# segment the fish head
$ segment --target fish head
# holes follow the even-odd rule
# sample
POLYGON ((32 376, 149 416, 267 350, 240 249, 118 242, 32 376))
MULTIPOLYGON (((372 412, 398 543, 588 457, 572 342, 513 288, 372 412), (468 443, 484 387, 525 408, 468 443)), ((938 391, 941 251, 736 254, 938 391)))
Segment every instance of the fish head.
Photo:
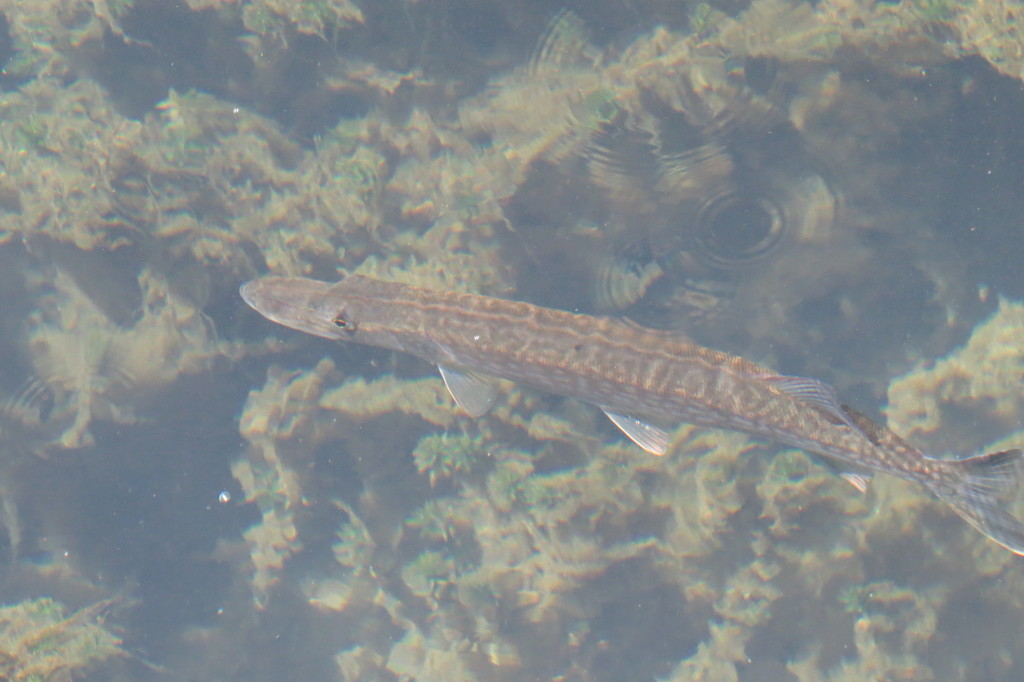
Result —
POLYGON ((346 329, 345 318, 339 318, 339 304, 336 298, 328 295, 334 284, 304 278, 271 276, 257 279, 244 283, 240 288, 240 295, 249 306, 271 321, 293 329, 328 339, 348 340, 352 329, 346 329))

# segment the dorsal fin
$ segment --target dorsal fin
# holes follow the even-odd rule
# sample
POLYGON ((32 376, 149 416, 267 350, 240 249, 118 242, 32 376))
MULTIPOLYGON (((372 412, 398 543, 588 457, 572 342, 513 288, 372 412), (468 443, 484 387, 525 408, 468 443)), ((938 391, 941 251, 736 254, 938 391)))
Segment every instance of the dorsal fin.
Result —
POLYGON ((839 401, 837 392, 832 386, 816 379, 781 375, 763 377, 779 390, 793 398, 810 405, 820 410, 831 420, 835 423, 844 425, 868 437, 839 401))

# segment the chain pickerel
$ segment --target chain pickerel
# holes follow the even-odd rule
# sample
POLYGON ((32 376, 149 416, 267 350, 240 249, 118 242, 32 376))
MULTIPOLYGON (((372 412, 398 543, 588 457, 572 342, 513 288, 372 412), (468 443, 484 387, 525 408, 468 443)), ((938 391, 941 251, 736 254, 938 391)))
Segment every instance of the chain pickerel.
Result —
POLYGON ((408 352, 436 365, 456 403, 473 417, 483 415, 495 400, 497 387, 491 377, 499 377, 596 405, 635 443, 652 454, 665 454, 671 440, 666 428, 681 422, 740 431, 820 455, 858 489, 865 490, 875 470, 922 484, 976 529, 1014 553, 1024 555, 1024 524, 1002 507, 1017 488, 1022 451, 1016 449, 956 459, 932 459, 888 429, 840 402, 833 387, 817 380, 781 375, 747 360, 694 344, 678 335, 647 329, 620 319, 579 314, 480 295, 440 292, 358 276, 350 276, 334 284, 302 278, 266 277, 243 284, 240 294, 252 308, 276 323, 317 336, 408 352))

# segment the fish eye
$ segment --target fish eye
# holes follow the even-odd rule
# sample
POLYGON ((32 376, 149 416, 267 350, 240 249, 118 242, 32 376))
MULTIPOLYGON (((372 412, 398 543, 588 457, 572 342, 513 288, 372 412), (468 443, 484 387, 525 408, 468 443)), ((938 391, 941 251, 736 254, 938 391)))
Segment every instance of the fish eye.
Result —
POLYGON ((345 316, 344 312, 339 312, 333 317, 332 322, 337 328, 349 331, 353 331, 355 328, 354 324, 345 316))

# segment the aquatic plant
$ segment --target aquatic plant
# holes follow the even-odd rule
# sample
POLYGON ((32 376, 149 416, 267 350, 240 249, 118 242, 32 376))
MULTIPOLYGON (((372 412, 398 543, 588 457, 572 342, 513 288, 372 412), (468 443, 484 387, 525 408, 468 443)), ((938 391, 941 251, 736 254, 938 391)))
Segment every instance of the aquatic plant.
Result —
POLYGON ((301 0, 297 2, 288 2, 281 0, 258 0, 246 3, 242 12, 242 19, 247 29, 261 36, 269 36, 277 41, 284 41, 289 29, 293 29, 301 33, 326 37, 341 29, 364 22, 364 16, 359 7, 350 0, 301 0))
MULTIPOLYGON (((248 500, 257 503, 262 518, 245 531, 245 540, 250 549, 251 571, 250 585, 257 605, 265 605, 271 588, 277 581, 286 560, 303 547, 294 516, 303 501, 302 481, 295 469, 300 462, 288 457, 291 443, 307 437, 302 428, 312 423, 318 411, 316 404, 324 383, 334 373, 334 364, 326 359, 310 372, 289 372, 276 368, 268 374, 267 384, 260 390, 251 393, 239 430, 250 444, 244 457, 232 463, 232 474, 238 481, 248 500)), ((297 455, 308 455, 304 448, 299 448, 297 455)))
POLYGON ((450 560, 443 552, 430 550, 421 553, 402 568, 402 577, 406 585, 416 596, 433 601, 439 597, 438 591, 444 588, 452 577, 453 567, 450 560))
POLYGON ((419 473, 426 473, 432 486, 439 480, 450 478, 457 472, 470 472, 483 456, 481 450, 483 446, 479 438, 473 438, 466 434, 428 434, 418 443, 412 453, 413 461, 419 473))
POLYGON ((39 308, 29 316, 24 346, 38 382, 50 391, 56 401, 45 424, 39 424, 37 431, 63 429, 48 445, 72 450, 93 444, 89 426, 96 419, 131 425, 143 417, 136 411, 182 376, 206 371, 218 360, 225 357, 239 358, 268 345, 221 342, 196 303, 175 288, 164 275, 144 267, 137 278, 140 301, 133 324, 129 327, 111 318, 104 308, 105 300, 97 301, 85 293, 76 279, 60 268, 36 284, 39 308))
POLYGON ((946 357, 919 363, 904 375, 893 379, 889 387, 887 415, 892 428, 912 438, 930 439, 942 424, 945 428, 940 442, 936 440, 937 452, 968 452, 987 444, 970 442, 955 446, 949 442, 947 433, 956 430, 949 427, 955 406, 967 414, 981 410, 992 418, 1014 421, 1022 408, 1019 386, 1024 379, 1024 367, 1020 350, 1024 345, 1024 304, 1000 297, 997 308, 987 320, 976 326, 964 345, 950 352, 946 357))
POLYGON ((85 607, 69 615, 64 605, 49 598, 39 598, 0 608, 0 675, 13 682, 70 682, 73 674, 91 668, 108 659, 125 655, 119 638, 103 627, 103 618, 114 602, 110 600, 85 607))

